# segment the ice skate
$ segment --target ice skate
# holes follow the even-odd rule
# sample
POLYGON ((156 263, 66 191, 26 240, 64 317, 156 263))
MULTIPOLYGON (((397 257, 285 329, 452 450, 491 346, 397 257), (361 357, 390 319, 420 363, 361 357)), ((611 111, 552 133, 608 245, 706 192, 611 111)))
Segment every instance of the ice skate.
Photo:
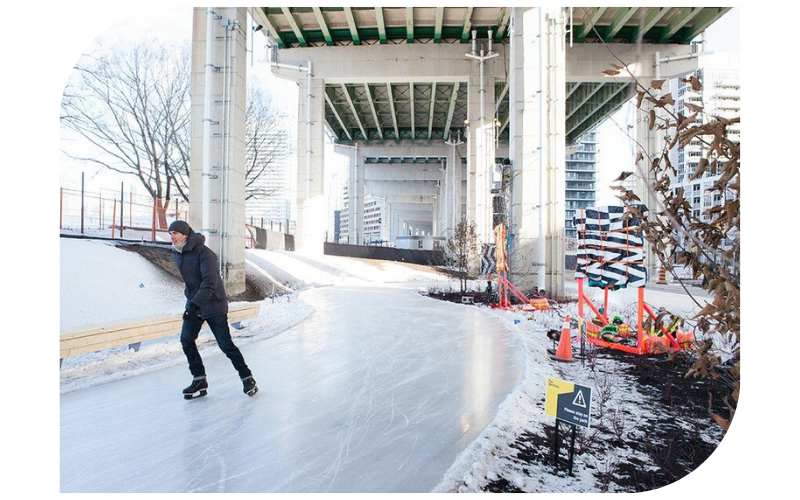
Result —
POLYGON ((193 380, 192 384, 183 390, 184 399, 189 400, 201 397, 206 396, 208 387, 207 381, 205 377, 201 378, 197 378, 193 380))
POLYGON ((258 391, 254 378, 251 376, 241 380, 243 383, 243 392, 247 395, 253 397, 258 391))

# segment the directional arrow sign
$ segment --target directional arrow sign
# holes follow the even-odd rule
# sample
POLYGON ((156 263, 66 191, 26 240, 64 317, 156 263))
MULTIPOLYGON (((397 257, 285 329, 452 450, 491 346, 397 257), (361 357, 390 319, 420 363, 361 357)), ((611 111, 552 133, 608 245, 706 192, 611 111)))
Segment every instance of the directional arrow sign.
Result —
POLYGON ((591 398, 591 388, 552 378, 548 378, 546 390, 546 414, 554 417, 557 419, 571 424, 588 428, 590 420, 591 398))

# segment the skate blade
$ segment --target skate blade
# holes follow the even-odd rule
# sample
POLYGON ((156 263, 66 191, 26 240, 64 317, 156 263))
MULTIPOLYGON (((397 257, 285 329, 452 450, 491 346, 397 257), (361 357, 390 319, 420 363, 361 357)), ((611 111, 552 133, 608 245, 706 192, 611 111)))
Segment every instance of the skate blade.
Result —
POLYGON ((249 396, 252 397, 258 392, 258 388, 256 386, 255 388, 245 393, 249 396))
POLYGON ((207 391, 206 390, 202 390, 197 393, 185 393, 184 395, 184 399, 186 400, 190 400, 206 396, 207 395, 207 391))

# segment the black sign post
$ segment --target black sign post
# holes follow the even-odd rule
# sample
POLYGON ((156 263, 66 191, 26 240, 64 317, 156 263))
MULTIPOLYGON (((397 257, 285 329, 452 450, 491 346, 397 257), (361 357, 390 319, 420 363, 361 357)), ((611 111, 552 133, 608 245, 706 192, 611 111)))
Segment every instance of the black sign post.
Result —
POLYGON ((557 469, 559 465, 559 455, 562 438, 566 439, 566 434, 571 431, 568 459, 568 466, 569 474, 573 476, 574 449, 577 426, 588 428, 590 424, 591 388, 548 377, 546 391, 546 414, 556 417, 554 445, 554 464, 557 469))
POLYGON ((559 465, 560 442, 559 437, 563 427, 566 426, 564 434, 570 433, 570 427, 571 429, 570 445, 568 453, 568 471, 570 476, 573 476, 574 450, 576 435, 576 430, 577 426, 566 422, 562 422, 556 419, 554 447, 554 464, 557 469, 559 465))

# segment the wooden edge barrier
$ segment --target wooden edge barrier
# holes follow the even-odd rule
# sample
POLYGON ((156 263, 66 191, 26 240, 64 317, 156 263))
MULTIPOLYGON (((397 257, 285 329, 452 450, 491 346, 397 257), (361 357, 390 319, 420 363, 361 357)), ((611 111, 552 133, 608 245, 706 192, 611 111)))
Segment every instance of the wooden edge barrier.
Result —
MULTIPOLYGON (((116 322, 90 327, 77 328, 66 330, 60 337, 60 359, 68 357, 121 346, 138 344, 144 341, 167 337, 179 333, 182 326, 182 314, 175 315, 150 317, 131 322, 116 322)), ((260 303, 233 306, 229 309, 228 318, 228 323, 236 323, 257 317, 260 311, 260 303)))

